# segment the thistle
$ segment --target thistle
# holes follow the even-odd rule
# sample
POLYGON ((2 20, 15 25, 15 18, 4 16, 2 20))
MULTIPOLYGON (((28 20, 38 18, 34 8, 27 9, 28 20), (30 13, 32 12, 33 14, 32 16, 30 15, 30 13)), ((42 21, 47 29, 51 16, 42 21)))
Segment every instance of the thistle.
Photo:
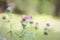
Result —
POLYGON ((33 24, 32 17, 33 16, 29 16, 29 20, 30 24, 33 24))
POLYGON ((35 28, 37 31, 39 23, 40 22, 36 22, 35 24, 35 28))
POLYGON ((7 11, 12 13, 14 8, 15 8, 15 4, 12 2, 11 2, 7 4, 8 8, 7 7, 7 11))
POLYGON ((47 22, 46 27, 44 30, 44 35, 48 35, 49 31, 49 28, 50 24, 48 23, 47 22))
POLYGON ((47 23, 46 26, 49 27, 50 25, 51 24, 47 23))
POLYGON ((26 30, 28 25, 33 24, 32 17, 33 16, 23 16, 21 22, 22 27, 23 29, 21 33, 22 34, 18 36, 21 38, 23 38, 26 31, 24 30, 26 30))
POLYGON ((26 27, 26 18, 22 18, 21 24, 24 30, 26 27))

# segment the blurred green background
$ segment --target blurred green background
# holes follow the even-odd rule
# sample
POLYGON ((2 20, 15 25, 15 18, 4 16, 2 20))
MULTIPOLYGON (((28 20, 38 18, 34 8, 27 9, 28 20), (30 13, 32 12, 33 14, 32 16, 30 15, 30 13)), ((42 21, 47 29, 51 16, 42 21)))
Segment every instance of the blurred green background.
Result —
POLYGON ((21 10, 25 11, 27 14, 35 13, 34 14, 36 13, 43 14, 48 14, 52 15, 54 11, 53 12, 54 9, 54 7, 53 3, 54 5, 53 0, 7 0, 7 2, 9 2, 13 1, 18 9, 21 10))

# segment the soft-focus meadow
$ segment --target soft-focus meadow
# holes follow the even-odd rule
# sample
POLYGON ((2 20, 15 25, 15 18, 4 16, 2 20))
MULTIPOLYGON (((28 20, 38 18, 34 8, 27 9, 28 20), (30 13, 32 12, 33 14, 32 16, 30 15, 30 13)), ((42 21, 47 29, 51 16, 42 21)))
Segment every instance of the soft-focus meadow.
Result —
POLYGON ((13 4, 7 6, 9 7, 3 12, 1 12, 2 8, 1 10, 1 6, 0 9, 0 40, 60 40, 60 17, 57 16, 56 18, 55 11, 55 7, 53 1, 54 0, 25 0, 27 1, 23 0, 7 0, 7 4, 11 3, 10 2, 13 4), (48 34, 44 34, 45 30, 47 33, 48 34), (26 16, 30 17, 30 19, 26 17, 26 16), (22 17, 24 17, 25 15, 26 19, 22 17), (46 30, 44 29, 47 28, 46 30))
MULTIPOLYGON (((2 14, 0 14, 0 33, 6 37, 7 38, 9 39, 7 40, 60 40, 60 20, 57 19, 52 17, 53 16, 47 15, 40 15, 36 14, 32 15, 25 15, 27 16, 33 16, 33 21, 35 22, 39 22, 39 26, 37 30, 36 30, 32 27, 30 27, 34 25, 29 26, 25 31, 25 33, 22 39, 17 35, 16 34, 16 33, 20 35, 20 32, 23 30, 21 26, 21 21, 20 23, 22 16, 25 16, 23 15, 10 14, 4 13, 2 14), (48 35, 44 35, 43 32, 44 34, 44 28, 46 27, 46 23, 49 23, 50 25, 50 33, 49 31, 48 35), (10 27, 12 24, 12 30, 11 28, 12 32, 12 37, 9 32, 8 34, 9 30, 10 32, 10 27), (6 20, 1 19, 3 18, 1 17, 6 16, 6 20), (10 21, 10 22, 9 23, 9 21, 10 21)), ((27 23, 27 25, 28 25, 28 24, 27 23)))

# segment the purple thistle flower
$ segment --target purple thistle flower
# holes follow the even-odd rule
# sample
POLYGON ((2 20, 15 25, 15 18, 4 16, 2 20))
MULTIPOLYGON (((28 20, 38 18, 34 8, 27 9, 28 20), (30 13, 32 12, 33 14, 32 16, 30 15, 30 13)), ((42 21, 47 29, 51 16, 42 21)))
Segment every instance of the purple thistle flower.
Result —
POLYGON ((11 7, 12 5, 12 3, 8 3, 8 6, 11 7))
POLYGON ((24 19, 23 17, 22 21, 26 21, 25 17, 24 19))
POLYGON ((24 19, 28 19, 28 16, 23 16, 24 19))
POLYGON ((26 21, 28 18, 28 16, 23 16, 22 19, 22 21, 26 21))
POLYGON ((30 19, 32 19, 32 16, 29 16, 30 19))
POLYGON ((14 7, 15 6, 14 3, 13 4, 12 2, 7 4, 8 6, 9 7, 14 7))
POLYGON ((45 25, 49 27, 51 25, 48 23, 45 25))
POLYGON ((25 19, 28 19, 28 16, 25 16, 25 19))

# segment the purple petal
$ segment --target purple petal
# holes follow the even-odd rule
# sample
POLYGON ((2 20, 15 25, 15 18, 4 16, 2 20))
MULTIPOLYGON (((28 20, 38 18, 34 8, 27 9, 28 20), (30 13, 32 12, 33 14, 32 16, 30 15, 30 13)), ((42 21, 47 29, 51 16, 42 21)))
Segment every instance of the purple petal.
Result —
POLYGON ((32 16, 28 16, 30 17, 31 20, 32 18, 32 16))
POLYGON ((23 16, 24 19, 28 19, 28 16, 23 16))
POLYGON ((32 19, 32 16, 23 16, 23 18, 21 18, 27 20, 28 18, 28 20, 32 19))
POLYGON ((31 18, 32 20, 32 16, 28 16, 29 21, 31 18))
POLYGON ((28 16, 26 16, 25 19, 28 19, 28 16))
POLYGON ((10 7, 14 6, 14 4, 12 3, 8 3, 9 8, 10 7))

